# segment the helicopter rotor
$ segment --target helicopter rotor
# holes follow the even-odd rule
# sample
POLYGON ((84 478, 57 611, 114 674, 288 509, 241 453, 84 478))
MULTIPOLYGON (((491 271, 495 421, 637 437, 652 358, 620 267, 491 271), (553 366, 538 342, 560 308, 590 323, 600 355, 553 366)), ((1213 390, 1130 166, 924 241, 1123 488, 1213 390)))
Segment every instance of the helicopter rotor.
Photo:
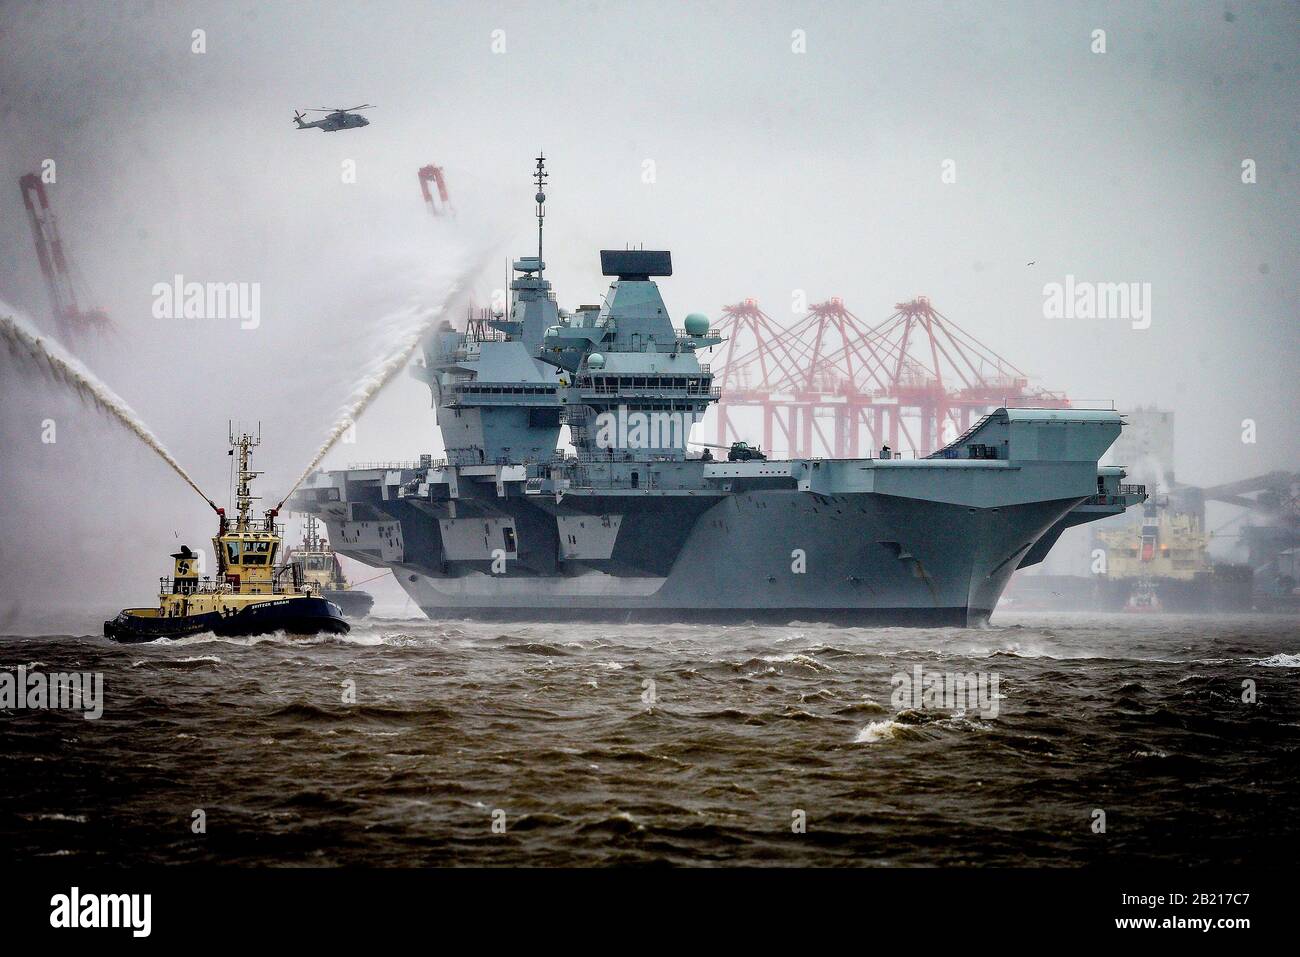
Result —
POLYGON ((343 113, 355 112, 364 109, 375 108, 375 105, 369 104, 348 108, 319 108, 308 110, 308 112, 343 113))

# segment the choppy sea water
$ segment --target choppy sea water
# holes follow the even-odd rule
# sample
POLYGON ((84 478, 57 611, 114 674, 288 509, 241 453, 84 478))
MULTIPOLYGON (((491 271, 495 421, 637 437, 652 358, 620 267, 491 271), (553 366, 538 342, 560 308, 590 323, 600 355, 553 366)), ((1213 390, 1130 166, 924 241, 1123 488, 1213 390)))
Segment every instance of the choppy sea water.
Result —
POLYGON ((42 672, 102 672, 104 716, 90 722, 74 711, 0 710, 0 844, 14 861, 54 858, 89 863, 223 863, 269 865, 587 865, 648 863, 782 865, 1076 865, 1098 863, 1293 863, 1300 841, 1300 624, 1293 618, 998 614, 988 629, 854 629, 799 622, 787 626, 499 624, 373 619, 357 623, 347 638, 193 639, 122 647, 95 636, 0 637, 0 666, 42 672), (924 675, 974 674, 997 679, 996 715, 895 699, 901 674, 915 680, 918 665, 924 675))

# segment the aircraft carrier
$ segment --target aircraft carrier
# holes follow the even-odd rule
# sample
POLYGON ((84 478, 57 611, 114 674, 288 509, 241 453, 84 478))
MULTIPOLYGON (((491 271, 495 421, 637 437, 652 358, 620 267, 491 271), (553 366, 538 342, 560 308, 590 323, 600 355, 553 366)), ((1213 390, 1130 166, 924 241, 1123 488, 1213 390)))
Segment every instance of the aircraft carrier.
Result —
POLYGON ((973 626, 986 622, 1014 570, 1040 562, 1066 528, 1122 512, 1147 497, 1142 486, 1123 485, 1124 470, 1097 464, 1121 432, 1123 417, 1113 410, 997 408, 948 445, 926 458, 900 458, 883 451, 874 458, 723 461, 689 452, 691 428, 721 396, 698 353, 721 342, 698 313, 675 328, 655 280, 673 274, 668 251, 602 250, 602 273, 613 279, 602 301, 567 312, 557 306, 542 256, 545 175, 539 158, 537 180, 538 254, 514 261, 510 311, 461 331, 446 322, 429 336, 414 372, 430 386, 446 458, 313 473, 288 503, 325 521, 335 551, 377 568, 387 567, 427 616, 539 620, 744 621, 973 626), (574 452, 556 450, 562 426, 568 426, 574 452))

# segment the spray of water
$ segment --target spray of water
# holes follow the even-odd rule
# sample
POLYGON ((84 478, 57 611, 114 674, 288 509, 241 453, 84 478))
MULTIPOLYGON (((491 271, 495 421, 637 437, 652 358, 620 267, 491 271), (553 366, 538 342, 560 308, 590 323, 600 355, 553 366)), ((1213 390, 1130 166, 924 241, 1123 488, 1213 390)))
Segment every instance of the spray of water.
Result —
POLYGON ((82 402, 115 420, 155 452, 192 488, 212 507, 216 507, 155 435, 125 401, 55 342, 42 336, 32 327, 15 316, 0 314, 0 338, 12 356, 25 366, 51 381, 72 391, 82 402))
POLYGON ((411 307, 390 318, 389 324, 400 328, 392 337, 395 341, 395 348, 379 361, 367 368, 342 407, 324 441, 307 466, 294 482, 277 507, 281 507, 299 486, 319 465, 325 456, 389 382, 408 365, 423 339, 445 315, 480 267, 463 272, 451 285, 438 307, 411 307))

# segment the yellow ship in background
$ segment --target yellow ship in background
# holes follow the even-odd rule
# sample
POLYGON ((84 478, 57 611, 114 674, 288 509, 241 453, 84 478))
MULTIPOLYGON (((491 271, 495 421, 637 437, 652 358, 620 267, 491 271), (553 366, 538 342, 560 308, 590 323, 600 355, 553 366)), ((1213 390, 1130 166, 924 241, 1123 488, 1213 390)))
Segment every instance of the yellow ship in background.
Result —
POLYGON ((1209 555, 1209 534, 1204 531, 1200 517, 1191 511, 1175 511, 1166 501, 1154 496, 1144 504, 1142 522, 1117 528, 1096 528, 1095 539, 1106 551, 1107 565, 1103 586, 1108 605, 1133 610, 1165 610, 1178 611, 1250 609, 1252 580, 1249 567, 1214 563, 1209 555))
POLYGON ((356 618, 365 617, 371 610, 374 600, 370 594, 357 589, 347 581, 338 558, 329 544, 319 533, 319 520, 314 516, 308 515, 305 521, 301 546, 290 550, 286 558, 286 563, 297 565, 300 569, 302 580, 313 585, 322 596, 338 605, 345 615, 356 618))
POLYGON ((217 507, 218 531, 212 541, 218 564, 216 577, 201 577, 200 557, 186 546, 173 555, 173 576, 161 578, 159 607, 128 608, 104 625, 104 635, 119 642, 139 642, 178 638, 206 632, 224 636, 244 636, 280 632, 295 634, 346 633, 350 629, 338 605, 323 596, 320 586, 303 580, 299 565, 289 562, 277 565, 282 539, 282 526, 277 524, 278 509, 267 509, 263 519, 253 518, 250 482, 260 474, 249 469, 250 452, 261 440, 245 433, 237 437, 231 433, 232 454, 238 452, 237 518, 231 523, 223 509, 217 507))
POLYGON ((1202 531, 1195 515, 1184 513, 1174 513, 1167 509, 1153 509, 1155 516, 1145 516, 1141 525, 1131 525, 1124 528, 1097 531, 1097 539, 1107 548, 1109 573, 1115 577, 1136 578, 1145 576, 1187 581, 1193 580, 1196 574, 1210 570, 1211 566, 1208 551, 1208 538, 1202 531))

